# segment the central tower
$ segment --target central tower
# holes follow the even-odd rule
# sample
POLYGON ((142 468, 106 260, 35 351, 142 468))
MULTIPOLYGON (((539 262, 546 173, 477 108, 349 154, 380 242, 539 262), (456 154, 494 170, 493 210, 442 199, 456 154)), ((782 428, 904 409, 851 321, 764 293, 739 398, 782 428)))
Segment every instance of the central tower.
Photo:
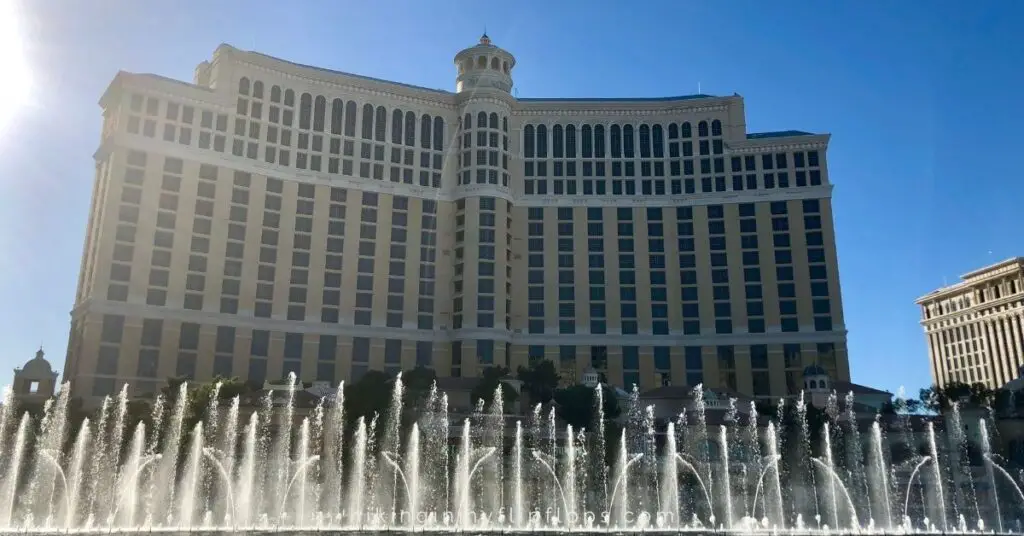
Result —
POLYGON ((478 45, 460 51, 454 59, 458 72, 456 92, 460 94, 469 91, 484 89, 497 89, 509 94, 513 86, 511 72, 515 65, 515 58, 508 52, 492 44, 490 39, 485 32, 481 37, 478 45))
POLYGON ((458 52, 454 61, 457 68, 457 101, 459 120, 457 183, 454 192, 456 204, 455 259, 452 295, 452 327, 454 334, 452 353, 452 375, 476 376, 489 366, 509 366, 508 352, 511 339, 511 238, 510 119, 514 99, 510 93, 513 86, 511 73, 516 61, 510 53, 492 44, 485 33, 477 45, 458 52))

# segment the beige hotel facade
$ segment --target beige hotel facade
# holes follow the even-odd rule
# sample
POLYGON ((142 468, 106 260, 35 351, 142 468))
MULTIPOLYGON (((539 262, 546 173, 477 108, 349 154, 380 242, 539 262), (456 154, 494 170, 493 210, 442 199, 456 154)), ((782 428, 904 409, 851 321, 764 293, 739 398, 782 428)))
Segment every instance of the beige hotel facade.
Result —
POLYGON ((748 133, 742 97, 698 95, 632 99, 515 98, 511 93, 514 56, 484 38, 456 55, 457 89, 451 93, 307 66, 223 45, 196 68, 192 84, 150 74, 118 73, 100 101, 105 122, 95 161, 95 182, 64 375, 78 397, 109 395, 128 382, 134 396, 155 392, 173 375, 202 381, 233 376, 258 383, 294 372, 304 381, 353 381, 369 370, 397 371, 426 365, 442 376, 476 377, 487 366, 517 366, 552 359, 570 382, 592 368, 621 386, 709 385, 764 398, 792 395, 801 389, 803 367, 820 364, 835 380, 850 380, 826 158, 829 135, 792 131, 748 133))
POLYGON ((959 283, 941 288, 918 299, 916 303, 921 307, 921 322, 927 339, 933 383, 941 387, 951 383, 981 383, 992 389, 997 389, 1020 377, 1024 363, 1024 257, 1016 257, 964 274, 959 283))

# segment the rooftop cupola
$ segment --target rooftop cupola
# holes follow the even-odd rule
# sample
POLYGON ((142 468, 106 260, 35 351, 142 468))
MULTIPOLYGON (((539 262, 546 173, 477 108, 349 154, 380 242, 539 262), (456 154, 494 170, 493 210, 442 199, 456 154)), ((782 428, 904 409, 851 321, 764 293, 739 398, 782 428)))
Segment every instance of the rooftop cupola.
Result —
POLYGON ((484 32, 477 45, 463 50, 456 55, 454 61, 458 71, 456 93, 462 93, 467 91, 486 90, 499 90, 510 94, 513 84, 511 73, 515 65, 515 58, 508 52, 494 45, 488 35, 484 32))

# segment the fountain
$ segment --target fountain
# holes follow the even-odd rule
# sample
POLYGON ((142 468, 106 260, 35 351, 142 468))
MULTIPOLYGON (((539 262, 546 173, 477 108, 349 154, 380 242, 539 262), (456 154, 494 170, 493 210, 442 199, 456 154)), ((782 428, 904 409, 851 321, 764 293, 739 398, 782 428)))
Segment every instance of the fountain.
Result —
MULTIPOLYGON (((928 422, 920 444, 922 455, 894 467, 885 423, 878 417, 861 434, 852 411, 853 396, 833 396, 823 423, 811 425, 803 399, 790 409, 781 404, 776 416, 759 416, 755 407, 744 413, 730 400, 724 421, 710 425, 702 388, 694 389, 694 405, 673 419, 662 419, 633 392, 621 422, 604 419, 605 393, 599 388, 594 395, 594 416, 587 427, 561 423, 555 409, 537 405, 526 420, 507 420, 501 387, 470 415, 450 415, 447 397, 433 386, 420 407, 403 407, 403 378, 397 376, 387 412, 360 416, 347 412, 343 386, 305 415, 295 408, 296 379, 291 376, 281 408, 268 396, 251 408, 237 398, 203 404, 198 421, 187 412, 196 406, 184 384, 173 398, 158 399, 147 422, 129 422, 127 389, 104 401, 96 416, 72 423, 67 392, 47 403, 37 423, 28 412, 19 415, 9 394, 0 413, 0 530, 5 532, 58 533, 405 531, 493 533, 516 532, 682 532, 847 533, 968 532, 994 526, 1000 533, 1020 526, 1024 493, 989 441, 987 421, 981 420, 980 488, 990 492, 982 499, 974 484, 955 483, 972 474, 958 412, 955 431, 942 432, 928 422)), ((892 431, 894 439, 913 434, 892 431)))

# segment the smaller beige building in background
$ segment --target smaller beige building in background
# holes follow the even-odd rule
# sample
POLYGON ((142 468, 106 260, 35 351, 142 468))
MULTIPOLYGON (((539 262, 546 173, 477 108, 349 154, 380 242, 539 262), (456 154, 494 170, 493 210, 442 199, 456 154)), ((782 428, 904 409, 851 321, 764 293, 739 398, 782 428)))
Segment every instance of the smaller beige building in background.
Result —
POLYGON ((942 386, 955 382, 968 383, 981 383, 993 389, 999 388, 1018 376, 1018 372, 1024 364, 1024 257, 1016 257, 964 274, 959 283, 939 289, 915 301, 922 309, 922 322, 928 342, 932 375, 935 385, 942 386))

